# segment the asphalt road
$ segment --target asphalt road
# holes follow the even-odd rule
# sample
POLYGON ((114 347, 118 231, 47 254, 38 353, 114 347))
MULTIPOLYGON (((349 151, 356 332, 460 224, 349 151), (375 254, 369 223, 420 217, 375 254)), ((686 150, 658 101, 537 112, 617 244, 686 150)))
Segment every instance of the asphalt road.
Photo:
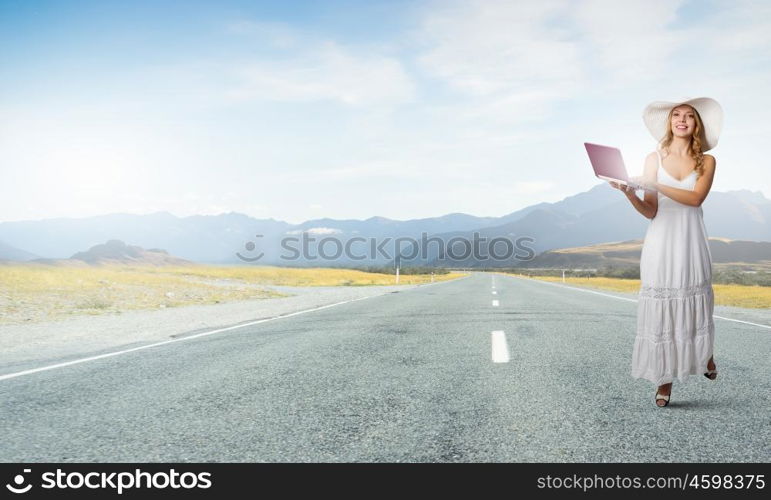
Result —
POLYGON ((629 376, 636 310, 634 302, 503 275, 474 274, 467 278, 410 289, 209 335, 0 381, 0 460, 8 462, 173 462, 177 461, 256 462, 524 462, 535 461, 558 462, 768 462, 771 456, 770 380, 771 329, 716 319, 716 360, 720 374, 714 383, 701 376, 674 385, 671 405, 662 409, 654 405, 654 384, 629 376))

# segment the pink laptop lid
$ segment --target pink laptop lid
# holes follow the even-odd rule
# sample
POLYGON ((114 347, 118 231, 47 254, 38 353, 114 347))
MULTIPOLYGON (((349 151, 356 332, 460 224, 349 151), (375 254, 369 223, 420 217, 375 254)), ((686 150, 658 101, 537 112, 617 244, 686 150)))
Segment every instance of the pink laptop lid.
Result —
POLYGON ((589 143, 584 143, 596 176, 603 176, 624 181, 628 181, 628 175, 619 149, 613 147, 589 143))

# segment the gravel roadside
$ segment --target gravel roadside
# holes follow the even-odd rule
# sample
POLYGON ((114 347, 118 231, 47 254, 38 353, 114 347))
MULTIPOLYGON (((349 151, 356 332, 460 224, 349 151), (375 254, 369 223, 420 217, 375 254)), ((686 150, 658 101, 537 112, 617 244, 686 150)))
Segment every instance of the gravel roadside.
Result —
POLYGON ((230 302, 212 305, 195 305, 154 310, 141 310, 95 316, 79 316, 60 320, 19 325, 0 325, 0 374, 26 369, 41 362, 59 362, 88 355, 95 355, 114 350, 119 347, 130 347, 170 339, 183 334, 194 333, 281 315, 353 299, 375 296, 426 285, 393 285, 389 286, 355 286, 309 287, 269 286, 263 287, 291 295, 284 297, 230 302))

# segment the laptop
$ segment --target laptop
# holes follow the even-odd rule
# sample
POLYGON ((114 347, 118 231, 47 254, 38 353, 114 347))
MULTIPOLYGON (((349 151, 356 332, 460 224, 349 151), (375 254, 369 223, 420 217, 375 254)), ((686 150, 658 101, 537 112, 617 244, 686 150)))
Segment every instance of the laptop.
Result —
POLYGON ((590 143, 584 143, 596 176, 601 179, 615 182, 619 184, 626 185, 638 190, 643 190, 654 191, 645 188, 637 183, 630 181, 619 149, 613 147, 590 143))

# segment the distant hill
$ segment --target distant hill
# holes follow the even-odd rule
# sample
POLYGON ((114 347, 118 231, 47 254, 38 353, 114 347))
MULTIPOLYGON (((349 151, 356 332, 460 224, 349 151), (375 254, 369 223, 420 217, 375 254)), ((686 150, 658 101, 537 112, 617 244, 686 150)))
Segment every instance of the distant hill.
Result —
MULTIPOLYGON (((639 267, 643 239, 639 240, 616 242, 546 251, 538 255, 531 261, 522 265, 522 267, 555 268, 573 269, 578 268, 639 267)), ((740 241, 723 238, 708 238, 713 264, 724 263, 764 263, 771 264, 771 242, 740 241)))
POLYGON ((0 261, 26 261, 34 259, 40 257, 32 253, 6 244, 0 241, 0 261))
POLYGON ((103 244, 93 246, 87 251, 83 252, 79 252, 71 256, 69 260, 76 261, 81 261, 91 265, 116 264, 133 264, 158 266, 173 265, 188 265, 193 264, 192 262, 169 255, 165 250, 157 249, 150 249, 146 250, 138 246, 128 245, 119 240, 111 240, 103 244))
POLYGON ((767 262, 771 263, 771 242, 740 241, 723 238, 710 238, 710 252, 715 263, 738 262, 744 262, 748 263, 759 262, 767 262))

